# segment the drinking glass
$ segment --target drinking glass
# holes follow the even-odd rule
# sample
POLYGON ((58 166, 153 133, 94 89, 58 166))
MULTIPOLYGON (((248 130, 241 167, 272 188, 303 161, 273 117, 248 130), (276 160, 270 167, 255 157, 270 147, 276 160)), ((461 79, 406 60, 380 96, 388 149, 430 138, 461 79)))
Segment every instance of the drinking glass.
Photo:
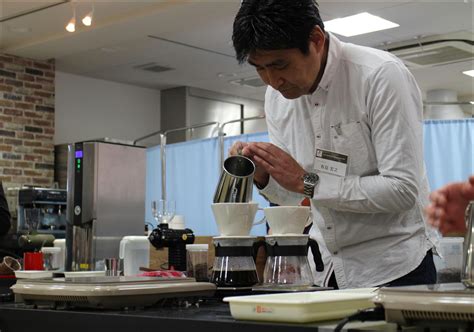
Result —
POLYGON ((153 201, 152 204, 152 213, 153 217, 157 223, 157 224, 164 223, 169 223, 174 218, 176 205, 174 200, 161 200, 157 201, 153 201))

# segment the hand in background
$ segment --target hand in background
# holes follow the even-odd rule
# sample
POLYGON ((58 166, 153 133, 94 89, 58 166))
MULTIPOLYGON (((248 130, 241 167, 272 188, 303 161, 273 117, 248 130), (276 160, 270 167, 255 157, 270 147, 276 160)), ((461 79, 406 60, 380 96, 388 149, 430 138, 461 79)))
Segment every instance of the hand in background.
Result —
POLYGON ((450 233, 464 233, 466 229, 464 217, 467 206, 471 200, 474 200, 474 175, 464 182, 451 183, 431 193, 430 197, 431 203, 426 209, 429 224, 438 228, 443 235, 450 233))
POLYGON ((252 160, 255 164, 256 168, 254 176, 254 181, 259 188, 263 188, 268 184, 269 178, 269 174, 265 170, 265 169, 257 164, 248 148, 249 143, 242 142, 237 140, 229 150, 229 155, 233 156, 234 155, 242 155, 247 157, 252 160))
POLYGON ((250 156, 259 168, 261 168, 283 187, 291 192, 303 193, 304 189, 302 177, 306 172, 288 153, 276 146, 270 143, 259 142, 257 143, 248 143, 244 150, 244 154, 250 156))

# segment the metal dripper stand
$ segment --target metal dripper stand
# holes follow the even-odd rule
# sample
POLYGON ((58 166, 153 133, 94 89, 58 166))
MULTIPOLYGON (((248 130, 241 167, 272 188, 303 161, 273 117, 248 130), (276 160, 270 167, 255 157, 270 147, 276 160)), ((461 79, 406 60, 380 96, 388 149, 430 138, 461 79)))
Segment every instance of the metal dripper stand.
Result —
POLYGON ((157 207, 157 201, 152 201, 152 215, 159 225, 149 234, 149 242, 157 249, 168 248, 168 265, 170 270, 186 271, 186 244, 194 244, 195 236, 192 230, 187 228, 183 229, 173 229, 169 227, 169 222, 174 218, 174 206, 170 209, 170 201, 160 200, 157 207))
POLYGON ((468 205, 465 214, 466 232, 464 241, 463 260, 463 267, 461 279, 464 286, 470 288, 474 288, 474 201, 471 201, 468 205))

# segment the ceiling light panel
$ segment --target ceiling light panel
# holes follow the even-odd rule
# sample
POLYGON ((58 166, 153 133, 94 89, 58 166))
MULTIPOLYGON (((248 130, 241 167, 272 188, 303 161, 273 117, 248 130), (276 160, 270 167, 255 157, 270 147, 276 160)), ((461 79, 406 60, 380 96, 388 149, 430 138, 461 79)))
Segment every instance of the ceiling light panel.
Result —
POLYGON ((474 77, 474 70, 470 70, 466 71, 463 71, 463 74, 473 77, 474 77))
POLYGON ((324 22, 325 30, 347 37, 350 37, 363 34, 394 28, 399 26, 399 24, 392 22, 366 12, 354 15, 335 19, 324 22))

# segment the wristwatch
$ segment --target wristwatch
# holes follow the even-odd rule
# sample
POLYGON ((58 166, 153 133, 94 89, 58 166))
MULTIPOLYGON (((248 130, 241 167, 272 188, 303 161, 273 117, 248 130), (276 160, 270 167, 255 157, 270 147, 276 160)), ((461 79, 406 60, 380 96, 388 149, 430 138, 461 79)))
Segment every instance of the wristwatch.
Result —
POLYGON ((307 198, 312 198, 314 194, 314 190, 319 180, 319 176, 315 173, 308 173, 310 172, 303 174, 302 178, 304 185, 304 196, 309 197, 307 198))

